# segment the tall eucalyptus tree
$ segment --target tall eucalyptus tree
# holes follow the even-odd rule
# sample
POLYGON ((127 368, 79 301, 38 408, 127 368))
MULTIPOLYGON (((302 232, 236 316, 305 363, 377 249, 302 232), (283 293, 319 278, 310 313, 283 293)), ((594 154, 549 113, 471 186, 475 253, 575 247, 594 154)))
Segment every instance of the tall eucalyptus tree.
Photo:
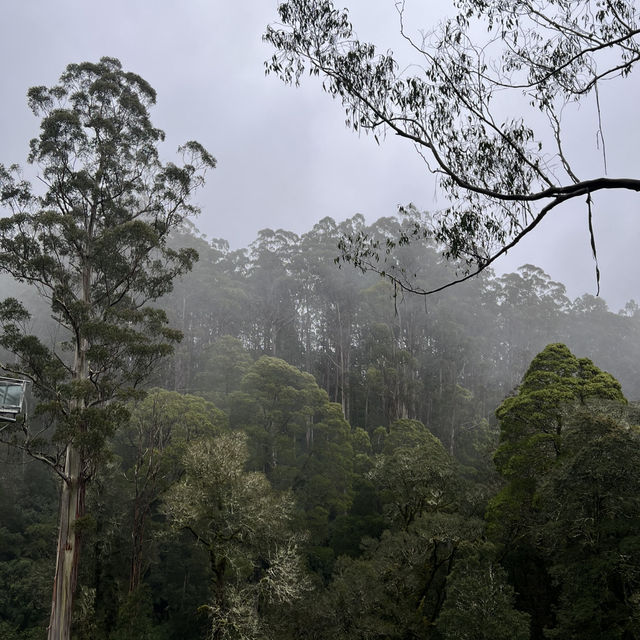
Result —
POLYGON ((149 110, 156 101, 156 92, 142 77, 123 70, 119 60, 104 57, 97 63, 70 64, 55 87, 36 86, 28 91, 29 107, 42 118, 40 135, 31 141, 29 161, 38 167, 44 190, 37 196, 15 167, 0 166, 0 203, 10 214, 0 220, 0 270, 35 288, 48 303, 59 332, 53 344, 47 344, 29 333, 29 312, 19 300, 9 298, 0 303, 0 345, 15 355, 15 361, 2 363, 2 369, 31 380, 38 400, 37 420, 29 418, 18 429, 3 428, 0 436, 48 465, 61 480, 58 550, 49 631, 49 640, 70 638, 72 608, 77 576, 82 518, 85 514, 85 488, 104 457, 106 441, 127 415, 123 404, 181 335, 167 327, 166 314, 146 304, 171 290, 173 278, 190 269, 198 255, 192 250, 170 250, 166 238, 187 216, 198 212, 190 199, 216 161, 199 143, 191 141, 180 148, 183 164, 161 163, 157 149, 165 134, 150 121, 149 110))

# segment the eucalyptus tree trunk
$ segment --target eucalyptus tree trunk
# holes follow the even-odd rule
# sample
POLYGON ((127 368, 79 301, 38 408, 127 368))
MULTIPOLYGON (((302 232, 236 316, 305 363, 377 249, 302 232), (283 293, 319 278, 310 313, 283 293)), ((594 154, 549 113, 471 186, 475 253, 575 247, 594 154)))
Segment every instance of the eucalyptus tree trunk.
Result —
POLYGON ((76 524, 85 515, 85 498, 86 482, 82 474, 82 461, 80 453, 73 445, 69 445, 66 452, 65 469, 66 478, 63 482, 60 502, 58 543, 50 622, 48 630, 48 640, 68 640, 71 636, 71 626, 74 595, 77 581, 78 560, 80 548, 80 536, 76 524))
POLYGON ((141 497, 137 495, 134 505, 133 523, 132 532, 132 546, 130 571, 129 592, 132 593, 136 591, 140 585, 142 575, 144 540, 144 534, 148 511, 147 505, 143 503, 141 497))
MULTIPOLYGON (((85 471, 86 460, 81 451, 71 441, 67 443, 60 502, 58 540, 50 622, 48 630, 48 640, 70 640, 74 597, 76 588, 81 538, 77 526, 78 520, 85 516, 85 498, 87 478, 85 471)), ((73 380, 81 384, 89 379, 89 367, 87 352, 89 347, 87 339, 77 332, 75 336, 76 344, 73 373, 73 380)), ((91 268, 85 263, 82 275, 82 301, 89 308, 91 300, 91 268)), ((85 408, 85 399, 75 398, 70 401, 70 410, 82 413, 85 408)), ((95 210, 89 221, 88 231, 90 241, 92 233, 95 210)), ((81 432, 87 429, 82 418, 77 426, 81 432)))

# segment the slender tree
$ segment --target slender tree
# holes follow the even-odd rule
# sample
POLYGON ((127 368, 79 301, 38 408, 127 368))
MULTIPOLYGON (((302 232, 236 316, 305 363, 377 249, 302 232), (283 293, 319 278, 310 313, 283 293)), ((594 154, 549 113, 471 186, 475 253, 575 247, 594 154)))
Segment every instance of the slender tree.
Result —
POLYGON ((40 135, 31 141, 29 161, 38 166, 44 190, 37 196, 15 167, 0 167, 0 201, 10 214, 0 220, 0 269, 35 288, 48 302, 59 331, 51 345, 28 333, 29 313, 19 301, 10 298, 0 304, 0 344, 16 356, 15 362, 2 363, 2 368, 30 380, 38 400, 37 419, 29 419, 17 428, 3 427, 0 436, 50 466, 61 479, 58 550, 48 639, 69 639, 86 489, 106 453, 105 442, 126 416, 123 400, 130 396, 161 357, 169 353, 181 334, 167 327, 165 314, 146 305, 171 289, 173 278, 190 269, 198 254, 192 250, 172 250, 167 247, 168 234, 198 209, 190 203, 194 191, 202 185, 206 170, 215 167, 215 159, 196 141, 182 146, 183 164, 161 163, 157 149, 165 134, 150 123, 149 110, 157 98, 154 89, 139 76, 123 70, 119 60, 104 57, 97 63, 70 64, 56 86, 30 88, 27 99, 34 114, 42 117, 40 135))
POLYGON ((147 526, 152 514, 153 505, 168 488, 179 479, 184 472, 180 458, 187 444, 197 438, 215 434, 227 421, 225 414, 212 404, 197 396, 155 389, 133 408, 129 424, 121 430, 117 448, 127 468, 125 476, 132 489, 132 502, 131 563, 129 589, 132 593, 139 587, 144 575, 146 547, 149 538, 147 526))

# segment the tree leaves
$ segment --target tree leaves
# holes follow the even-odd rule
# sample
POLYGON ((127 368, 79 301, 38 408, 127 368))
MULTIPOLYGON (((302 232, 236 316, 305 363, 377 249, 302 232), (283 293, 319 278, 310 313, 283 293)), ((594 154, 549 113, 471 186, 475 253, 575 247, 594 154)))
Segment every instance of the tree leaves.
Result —
MULTIPOLYGON (((640 180, 620 178, 578 179, 563 148, 562 109, 569 101, 582 102, 603 78, 625 77, 640 58, 639 33, 635 3, 621 0, 593 13, 589 1, 573 3, 539 0, 461 2, 457 14, 420 37, 413 36, 404 22, 404 3, 397 3, 401 33, 418 62, 400 63, 392 52, 378 54, 374 45, 356 39, 346 9, 341 11, 327 0, 291 0, 279 6, 280 24, 267 27, 264 39, 277 50, 265 67, 285 82, 298 84, 305 70, 322 77, 324 90, 343 104, 348 128, 373 134, 377 140, 392 132, 414 146, 438 181, 450 205, 435 216, 434 224, 425 229, 443 248, 445 257, 466 262, 465 277, 481 272, 533 230, 543 218, 565 201, 604 189, 640 190, 640 180), (547 116, 548 128, 541 124, 540 112, 547 116)), ((415 288, 391 274, 399 286, 420 293, 434 293, 463 279, 451 280, 427 291, 415 288)), ((379 269, 357 254, 346 251, 345 258, 367 268, 379 269)))

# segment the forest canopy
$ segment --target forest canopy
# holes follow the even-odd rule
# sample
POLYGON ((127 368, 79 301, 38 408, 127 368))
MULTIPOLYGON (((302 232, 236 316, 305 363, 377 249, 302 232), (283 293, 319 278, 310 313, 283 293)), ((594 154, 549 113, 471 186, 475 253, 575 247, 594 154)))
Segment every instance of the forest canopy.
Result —
MULTIPOLYGON (((389 217, 368 225, 359 216, 338 224, 327 217, 303 235, 265 229, 248 249, 232 251, 224 241, 204 239, 192 228, 175 233, 169 243, 198 250, 201 259, 159 303, 171 324, 182 329, 184 338, 164 364, 156 366, 144 396, 126 404, 128 417, 105 443, 106 461, 89 485, 72 634, 78 638, 362 638, 480 638, 631 637, 637 632, 633 604, 639 576, 636 564, 638 416, 638 378, 640 314, 633 301, 617 314, 591 295, 569 300, 564 287, 532 264, 501 276, 490 274, 428 300, 394 296, 393 286, 374 275, 337 267, 331 260, 340 234, 356 228, 381 239, 398 234, 407 222, 389 217), (603 499, 599 513, 592 512, 596 493, 603 499)), ((56 483, 14 450, 3 450, 0 482, 4 519, 0 534, 0 581, 10 586, 0 598, 1 631, 9 638, 42 637, 46 624, 56 525, 56 483)), ((402 262, 430 279, 452 272, 431 240, 402 247, 402 262)))

